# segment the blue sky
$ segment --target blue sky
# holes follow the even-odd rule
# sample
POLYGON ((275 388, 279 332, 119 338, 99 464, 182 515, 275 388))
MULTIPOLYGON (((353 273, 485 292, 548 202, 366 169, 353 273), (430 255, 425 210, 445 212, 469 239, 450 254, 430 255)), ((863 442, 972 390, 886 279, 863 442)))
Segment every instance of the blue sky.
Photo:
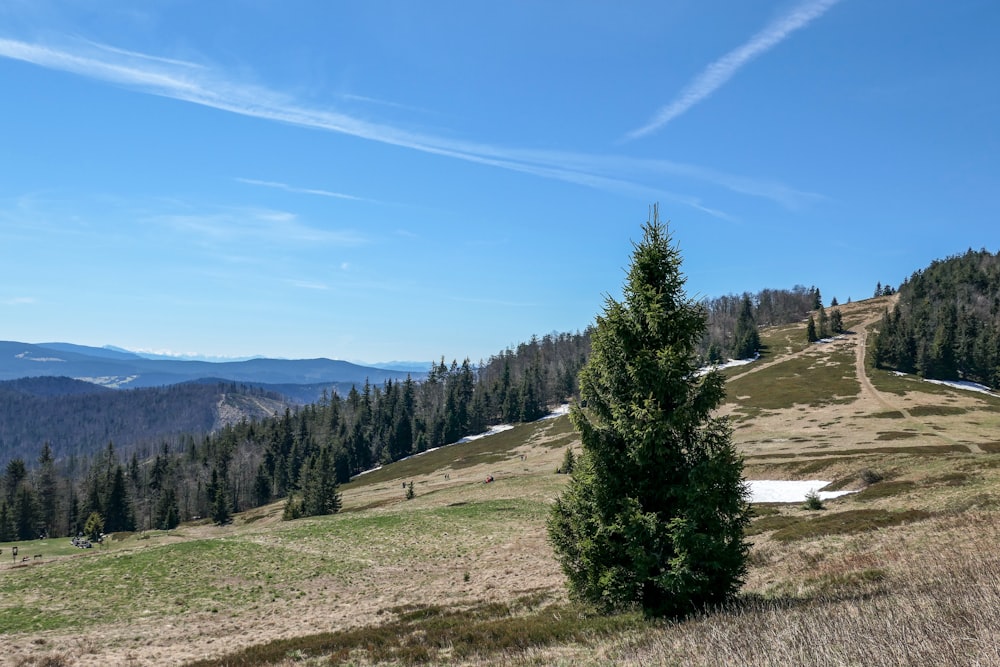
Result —
POLYGON ((1000 5, 989 0, 942 2, 836 0, 735 2, 446 2, 82 1, 8 0, 0 12, 0 338, 30 342, 60 341, 162 352, 224 356, 324 357, 366 361, 484 358, 539 333, 582 330, 620 289, 629 255, 651 203, 657 202, 682 253, 690 296, 707 297, 801 284, 819 286, 826 300, 867 299, 878 282, 897 284, 932 260, 974 248, 999 249, 1000 5))

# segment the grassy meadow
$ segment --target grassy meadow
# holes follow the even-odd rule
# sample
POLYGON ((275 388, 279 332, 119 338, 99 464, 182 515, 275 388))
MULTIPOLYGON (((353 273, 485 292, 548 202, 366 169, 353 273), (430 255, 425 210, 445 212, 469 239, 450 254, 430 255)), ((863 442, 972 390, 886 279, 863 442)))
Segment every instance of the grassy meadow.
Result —
POLYGON ((566 448, 580 446, 567 416, 528 424, 486 438, 435 450, 360 476, 343 488, 343 512, 283 523, 280 503, 237 516, 233 525, 185 524, 173 531, 118 535, 103 547, 82 551, 65 539, 20 543, 18 560, 11 559, 10 543, 0 546, 0 662, 21 665, 409 665, 413 664, 592 665, 1000 665, 1000 551, 1000 399, 873 370, 867 363, 866 337, 887 303, 879 299, 840 306, 850 333, 827 343, 806 346, 804 324, 766 331, 766 353, 754 364, 728 370, 728 400, 719 413, 730 416, 749 479, 824 479, 832 490, 855 490, 812 511, 801 504, 756 504, 750 530, 750 567, 742 594, 732 605, 680 621, 652 621, 635 614, 601 617, 567 599, 563 577, 545 537, 545 519, 566 478, 556 473, 566 448), (404 487, 412 481, 417 497, 407 501, 404 487))

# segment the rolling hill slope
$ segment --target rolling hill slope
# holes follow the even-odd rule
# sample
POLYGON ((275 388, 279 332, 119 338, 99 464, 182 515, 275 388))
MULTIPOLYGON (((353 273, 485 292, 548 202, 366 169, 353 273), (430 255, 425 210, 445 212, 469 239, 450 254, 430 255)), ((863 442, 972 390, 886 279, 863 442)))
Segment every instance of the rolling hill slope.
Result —
POLYGON ((360 476, 344 487, 342 513, 283 523, 281 503, 248 512, 226 527, 188 523, 173 531, 120 536, 103 550, 83 553, 62 540, 30 544, 40 558, 0 566, 0 628, 11 664, 48 659, 68 664, 319 664, 323 658, 367 664, 642 665, 1000 664, 994 633, 1000 618, 1000 443, 1000 398, 873 370, 865 365, 868 336, 886 304, 882 299, 841 306, 850 333, 832 342, 806 346, 804 323, 765 331, 766 352, 757 363, 730 370, 728 413, 751 479, 827 479, 833 488, 856 490, 813 512, 797 504, 759 505, 748 534, 753 543, 744 595, 734 606, 679 623, 651 623, 634 614, 597 618, 567 600, 562 578, 546 538, 545 519, 566 478, 555 473, 566 447, 579 444, 566 416, 522 425, 494 436, 429 452, 360 476), (407 501, 404 488, 412 481, 417 497, 407 501), (79 605, 80 594, 101 605, 79 605))

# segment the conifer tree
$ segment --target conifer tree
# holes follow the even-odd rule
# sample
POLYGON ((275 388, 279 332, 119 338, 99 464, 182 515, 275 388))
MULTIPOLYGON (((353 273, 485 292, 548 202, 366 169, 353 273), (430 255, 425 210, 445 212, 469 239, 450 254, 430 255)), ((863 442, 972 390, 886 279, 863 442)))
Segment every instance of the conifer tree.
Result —
POLYGON ((811 314, 808 319, 807 326, 807 339, 810 344, 819 340, 817 333, 815 321, 811 314))
POLYGON ((104 517, 104 527, 108 533, 123 531, 131 531, 135 529, 135 520, 127 490, 123 466, 117 465, 115 470, 108 495, 104 517))
POLYGON ((180 523, 180 515, 177 500, 176 493, 173 487, 167 487, 161 495, 157 505, 155 524, 155 528, 162 530, 170 530, 177 527, 180 523))
POLYGON ((844 333, 843 317, 839 308, 834 308, 830 314, 830 328, 834 334, 839 334, 844 333))
POLYGON ((818 309, 817 335, 821 338, 826 338, 830 336, 829 325, 829 317, 826 312, 825 308, 821 304, 818 309))
POLYGON ((705 330, 705 314, 683 291, 685 279, 680 271, 681 259, 654 207, 640 243, 635 246, 621 303, 609 298, 592 334, 592 355, 580 375, 581 403, 571 410, 571 419, 581 435, 583 450, 566 489, 556 503, 548 525, 550 538, 569 582, 570 593, 607 611, 638 605, 649 615, 680 616, 729 598, 740 588, 745 571, 748 548, 743 536, 749 512, 742 475, 742 462, 732 443, 728 422, 710 415, 724 398, 723 377, 716 372, 698 376, 695 349, 705 330))
POLYGON ((740 311, 735 328, 734 336, 733 359, 747 359, 755 356, 760 348, 760 339, 753 313, 753 308, 749 295, 745 294, 742 299, 740 311))

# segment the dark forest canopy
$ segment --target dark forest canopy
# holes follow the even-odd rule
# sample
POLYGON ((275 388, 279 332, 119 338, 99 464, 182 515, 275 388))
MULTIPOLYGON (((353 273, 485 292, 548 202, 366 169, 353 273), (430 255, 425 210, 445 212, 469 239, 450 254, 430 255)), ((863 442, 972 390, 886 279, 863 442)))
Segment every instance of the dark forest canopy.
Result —
POLYGON ((115 442, 127 453, 159 444, 164 440, 175 442, 184 434, 199 437, 216 429, 226 421, 224 415, 264 417, 282 409, 287 403, 282 396, 265 390, 231 382, 210 382, 184 383, 163 387, 115 390, 67 377, 29 377, 0 383, 0 465, 13 458, 35 459, 44 443, 48 443, 56 460, 75 456, 89 456, 109 442, 115 442))
POLYGON ((985 250, 970 250, 964 254, 933 262, 924 270, 915 272, 898 290, 898 300, 892 311, 885 314, 873 350, 875 366, 942 380, 969 380, 995 388, 1000 387, 1000 253, 992 254, 985 250))

